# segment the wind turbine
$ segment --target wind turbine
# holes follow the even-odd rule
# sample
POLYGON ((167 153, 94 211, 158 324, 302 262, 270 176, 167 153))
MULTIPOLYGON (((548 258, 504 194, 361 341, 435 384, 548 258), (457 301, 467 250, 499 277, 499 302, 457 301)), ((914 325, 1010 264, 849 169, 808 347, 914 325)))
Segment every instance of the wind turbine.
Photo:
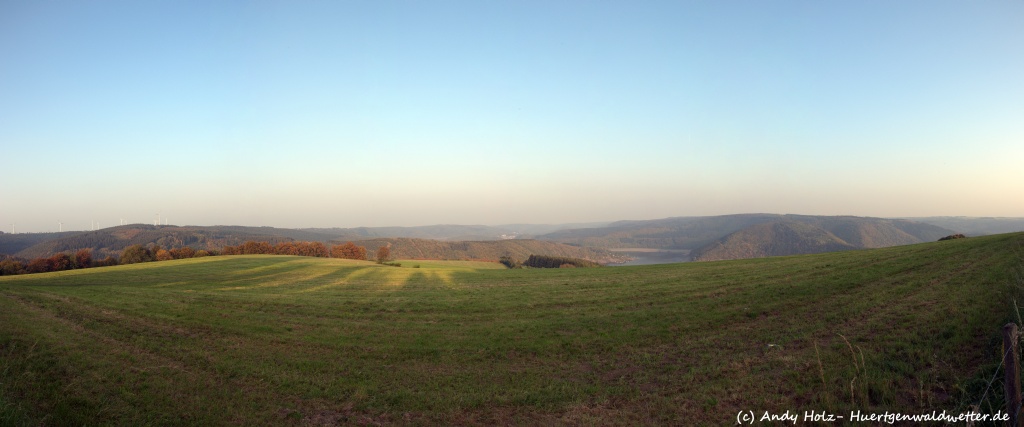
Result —
POLYGON ((59 225, 59 232, 62 232, 62 222, 59 221, 58 223, 59 225))

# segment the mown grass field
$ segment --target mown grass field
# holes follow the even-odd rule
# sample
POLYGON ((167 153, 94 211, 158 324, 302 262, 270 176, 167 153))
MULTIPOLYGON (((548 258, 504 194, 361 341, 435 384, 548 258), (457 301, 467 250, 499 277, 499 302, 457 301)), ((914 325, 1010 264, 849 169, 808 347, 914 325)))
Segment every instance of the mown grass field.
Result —
MULTIPOLYGON (((589 269, 505 270, 498 263, 403 261, 401 269, 356 261, 278 256, 215 257, 0 278, 0 424, 57 425, 255 425, 406 424, 733 425, 738 411, 898 411, 965 410, 980 397, 1000 361, 999 327, 1016 316, 1012 301, 1019 293, 1024 234, 1011 234, 874 250, 752 260, 589 269)), ((999 392, 994 389, 981 411, 995 413, 999 392)))

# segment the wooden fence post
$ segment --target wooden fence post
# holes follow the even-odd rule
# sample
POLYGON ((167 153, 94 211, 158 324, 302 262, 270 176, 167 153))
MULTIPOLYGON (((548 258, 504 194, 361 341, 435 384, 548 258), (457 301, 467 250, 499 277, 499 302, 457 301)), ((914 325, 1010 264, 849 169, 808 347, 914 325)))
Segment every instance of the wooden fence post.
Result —
POLYGON ((1018 329, 1016 324, 1011 322, 1003 326, 1004 372, 1004 383, 1006 410, 1010 417, 1008 425, 1016 427, 1020 426, 1021 392, 1020 369, 1018 364, 1019 356, 1017 344, 1018 342, 1018 329))

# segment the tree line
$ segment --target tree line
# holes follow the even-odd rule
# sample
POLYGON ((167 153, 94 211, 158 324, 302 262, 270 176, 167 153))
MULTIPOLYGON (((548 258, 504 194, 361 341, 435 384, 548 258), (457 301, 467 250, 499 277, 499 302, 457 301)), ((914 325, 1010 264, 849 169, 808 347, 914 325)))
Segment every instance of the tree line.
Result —
MULTIPOLYGON (((308 256, 315 257, 328 257, 359 260, 367 260, 367 249, 349 242, 344 244, 328 246, 320 242, 282 242, 273 245, 264 241, 247 241, 241 245, 223 247, 221 251, 196 250, 187 246, 179 248, 165 249, 155 244, 147 245, 135 244, 124 249, 119 257, 109 256, 101 260, 93 260, 91 249, 82 249, 72 254, 64 252, 45 258, 37 258, 30 261, 9 257, 0 261, 0 275, 10 275, 48 272, 97 267, 192 258, 220 255, 248 255, 252 254, 308 256)), ((389 256, 385 253, 385 261, 389 256)))
POLYGON ((0 261, 0 275, 10 275, 70 270, 100 266, 117 265, 119 260, 110 256, 101 260, 94 260, 90 249, 82 249, 73 254, 67 253, 60 253, 44 258, 37 258, 27 261, 11 257, 0 261))
POLYGON ((272 245, 268 242, 248 241, 241 245, 235 246, 225 246, 220 254, 225 255, 288 255, 318 257, 328 257, 359 260, 367 260, 367 251, 365 247, 356 245, 350 242, 340 245, 334 245, 328 246, 320 242, 283 242, 272 245))

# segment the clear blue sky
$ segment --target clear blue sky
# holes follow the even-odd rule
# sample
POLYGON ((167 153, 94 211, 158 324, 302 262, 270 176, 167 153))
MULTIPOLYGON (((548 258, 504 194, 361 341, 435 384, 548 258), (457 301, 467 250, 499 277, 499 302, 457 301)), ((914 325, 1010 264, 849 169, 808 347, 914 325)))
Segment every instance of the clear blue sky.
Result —
POLYGON ((287 227, 576 222, 755 212, 881 216, 1024 216, 1024 1, 675 1, 661 2, 341 1, 221 2, 199 1, 0 1, 0 230, 24 232, 90 228, 91 220, 110 227, 122 220, 152 223, 156 212, 178 225, 243 224, 287 227))

